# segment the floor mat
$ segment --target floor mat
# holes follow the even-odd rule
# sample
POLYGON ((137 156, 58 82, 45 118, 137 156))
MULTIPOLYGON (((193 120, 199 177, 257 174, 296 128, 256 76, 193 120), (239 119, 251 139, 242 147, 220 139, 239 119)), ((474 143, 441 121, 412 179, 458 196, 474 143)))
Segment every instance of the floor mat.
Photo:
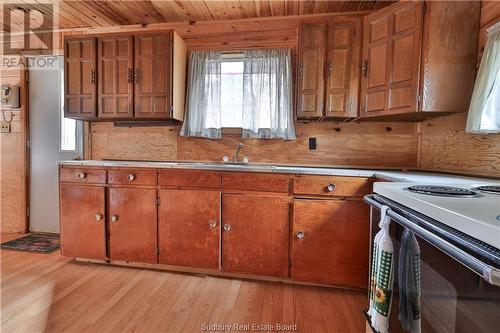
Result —
POLYGON ((1 249, 32 252, 41 253, 51 253, 60 249, 60 240, 59 235, 43 234, 31 234, 26 236, 3 243, 0 246, 1 249))

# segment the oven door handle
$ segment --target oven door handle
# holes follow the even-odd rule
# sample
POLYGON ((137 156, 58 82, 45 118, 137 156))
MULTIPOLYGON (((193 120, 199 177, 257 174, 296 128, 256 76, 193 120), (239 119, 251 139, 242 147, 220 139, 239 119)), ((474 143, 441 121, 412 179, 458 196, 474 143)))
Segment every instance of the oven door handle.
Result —
MULTIPOLYGON (((479 275, 489 283, 493 285, 500 286, 500 270, 486 263, 457 247, 444 239, 420 226, 414 223, 405 217, 395 212, 389 208, 387 211, 387 215, 404 227, 410 230, 414 233, 457 261, 470 269, 479 275)), ((366 195, 363 200, 371 206, 380 210, 383 204, 375 200, 373 195, 366 195)))

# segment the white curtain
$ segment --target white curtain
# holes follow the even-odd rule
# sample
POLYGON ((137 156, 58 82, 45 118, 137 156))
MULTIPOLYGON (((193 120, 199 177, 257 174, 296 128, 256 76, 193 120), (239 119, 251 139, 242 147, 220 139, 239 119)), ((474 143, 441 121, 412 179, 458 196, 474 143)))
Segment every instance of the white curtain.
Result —
MULTIPOLYGON (((242 105, 241 110, 233 110, 242 114, 242 138, 263 138, 267 139, 280 138, 287 140, 295 139, 292 102, 292 82, 291 57, 289 49, 275 49, 273 50, 260 50, 244 52, 242 60, 244 64, 243 77, 243 86, 234 89, 242 89, 242 105)), ((181 136, 194 136, 214 139, 221 138, 221 106, 225 101, 221 99, 221 52, 191 52, 190 59, 187 99, 185 117, 181 132, 181 136)), ((235 96, 224 96, 224 98, 230 98, 235 96)))
POLYGON ((281 138, 285 140, 295 140, 295 135, 293 119, 292 93, 291 57, 289 49, 272 49, 268 50, 244 51, 243 97, 243 115, 242 138, 259 138, 268 139, 281 138))
POLYGON ((500 22, 487 30, 487 38, 484 52, 476 80, 469 110, 467 122, 466 131, 472 133, 500 133, 500 22))
POLYGON ((184 122, 180 134, 182 136, 194 136, 214 139, 222 137, 221 130, 221 52, 201 52, 197 51, 191 53, 190 58, 188 80, 187 102, 184 122))

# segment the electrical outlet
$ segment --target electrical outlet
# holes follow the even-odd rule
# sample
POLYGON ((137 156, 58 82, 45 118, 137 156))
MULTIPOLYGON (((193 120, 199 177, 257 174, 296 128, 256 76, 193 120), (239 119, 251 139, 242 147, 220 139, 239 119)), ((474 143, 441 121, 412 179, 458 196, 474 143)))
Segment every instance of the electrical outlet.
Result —
POLYGON ((309 138, 309 150, 316 150, 317 146, 317 142, 316 138, 309 138))
POLYGON ((0 126, 0 133, 10 133, 11 129, 11 125, 10 123, 5 121, 1 121, 0 126))

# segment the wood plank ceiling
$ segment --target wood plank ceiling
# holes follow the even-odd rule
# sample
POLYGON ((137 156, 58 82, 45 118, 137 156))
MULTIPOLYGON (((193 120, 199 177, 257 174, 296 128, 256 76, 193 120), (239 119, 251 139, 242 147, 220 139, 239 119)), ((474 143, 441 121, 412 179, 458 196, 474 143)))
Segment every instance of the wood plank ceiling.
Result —
MULTIPOLYGON (((20 10, 13 12, 10 22, 4 22, 3 31, 21 31, 24 14, 22 9, 38 9, 44 11, 48 10, 42 6, 48 2, 55 4, 54 11, 57 16, 59 28, 64 29, 87 27, 104 27, 109 26, 160 23, 232 20, 238 19, 328 13, 361 11, 379 9, 396 1, 381 0, 377 1, 309 0, 302 1, 290 0, 242 0, 238 1, 218 0, 198 0, 186 1, 152 0, 136 1, 88 0, 84 1, 66 0, 18 0, 12 1, 20 10)), ((32 18, 34 24, 42 24, 40 18, 36 16, 32 18)), ((45 28, 50 28, 50 23, 45 28)))

